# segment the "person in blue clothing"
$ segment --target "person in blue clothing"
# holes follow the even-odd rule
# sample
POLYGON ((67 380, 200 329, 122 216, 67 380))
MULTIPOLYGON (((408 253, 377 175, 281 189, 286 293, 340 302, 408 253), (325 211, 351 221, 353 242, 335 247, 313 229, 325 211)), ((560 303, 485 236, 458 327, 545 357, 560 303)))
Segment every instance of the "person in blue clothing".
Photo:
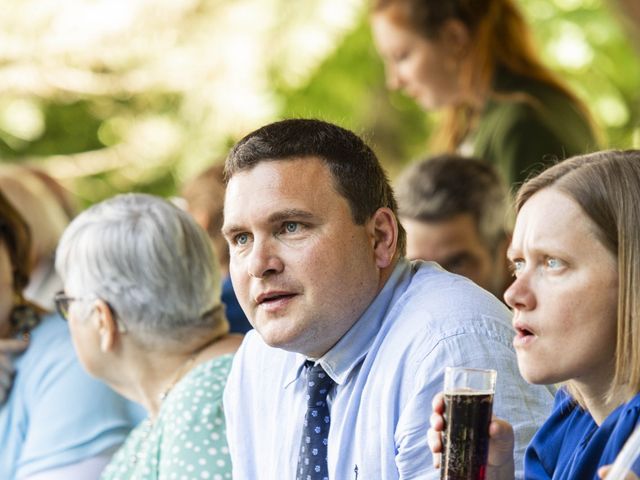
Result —
MULTIPOLYGON (((527 381, 537 384, 563 383, 557 394, 553 410, 526 450, 524 462, 525 477, 534 479, 598 479, 599 470, 613 462, 640 419, 640 307, 638 293, 640 281, 640 237, 638 233, 640 196, 640 150, 600 152, 563 161, 530 180, 519 190, 516 201, 517 218, 511 246, 507 252, 516 278, 505 294, 506 303, 514 310, 515 345, 520 372, 527 381)), ((490 460, 499 472, 488 478, 513 478, 511 446, 513 441, 510 424, 496 419, 489 430, 492 436, 490 460)), ((441 451, 442 400, 439 395, 435 400, 429 440, 433 452, 441 451)))
POLYGON ((4 480, 48 480, 63 479, 96 480, 114 452, 124 441, 132 427, 141 419, 142 412, 104 385, 88 376, 82 369, 75 355, 67 326, 58 316, 50 314, 25 300, 22 293, 29 280, 32 239, 26 223, 0 191, 0 358, 1 396, 5 400, 0 406, 0 478, 4 480))
POLYGON ((308 479, 436 479, 440 473, 433 468, 426 438, 430 400, 442 386, 445 366, 472 366, 497 369, 499 378, 495 399, 496 413, 510 420, 516 432, 515 458, 522 458, 525 447, 551 408, 553 396, 546 387, 527 384, 519 374, 511 339, 510 311, 495 297, 466 278, 447 272, 432 262, 409 261, 405 258, 406 234, 397 220, 397 205, 392 188, 374 152, 353 132, 317 119, 288 119, 261 127, 238 142, 228 156, 223 234, 230 246, 230 271, 238 298, 253 326, 236 355, 224 394, 224 409, 234 478, 258 480, 308 479))
POLYGON ((231 333, 245 334, 252 328, 237 299, 229 274, 229 248, 221 232, 223 220, 223 209, 225 189, 223 170, 224 165, 214 165, 201 172, 183 186, 181 195, 186 204, 185 209, 193 216, 196 221, 208 234, 212 242, 218 258, 222 280, 222 298, 231 333))

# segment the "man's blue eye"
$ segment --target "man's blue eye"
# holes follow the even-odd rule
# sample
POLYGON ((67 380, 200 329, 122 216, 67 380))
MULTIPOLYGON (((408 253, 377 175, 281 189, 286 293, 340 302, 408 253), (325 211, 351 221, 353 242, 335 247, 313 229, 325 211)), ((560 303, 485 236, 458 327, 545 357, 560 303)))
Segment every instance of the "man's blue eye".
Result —
POLYGON ((236 236, 235 239, 236 244, 241 245, 245 245, 248 241, 248 235, 245 233, 243 233, 236 236))
POLYGON ((294 233, 298 228, 298 223, 294 222, 288 222, 285 224, 285 228, 288 233, 294 233))

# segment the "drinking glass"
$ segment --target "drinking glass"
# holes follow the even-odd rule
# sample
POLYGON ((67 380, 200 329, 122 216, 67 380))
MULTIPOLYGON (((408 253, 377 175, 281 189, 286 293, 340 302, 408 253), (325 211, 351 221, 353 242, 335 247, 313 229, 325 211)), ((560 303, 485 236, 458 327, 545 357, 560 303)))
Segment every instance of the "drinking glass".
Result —
POLYGON ((445 425, 442 436, 443 444, 441 475, 441 480, 485 480, 489 441, 489 427, 492 416, 492 408, 497 374, 495 370, 476 369, 460 367, 446 367, 445 372, 444 399, 445 403, 444 419, 445 425))

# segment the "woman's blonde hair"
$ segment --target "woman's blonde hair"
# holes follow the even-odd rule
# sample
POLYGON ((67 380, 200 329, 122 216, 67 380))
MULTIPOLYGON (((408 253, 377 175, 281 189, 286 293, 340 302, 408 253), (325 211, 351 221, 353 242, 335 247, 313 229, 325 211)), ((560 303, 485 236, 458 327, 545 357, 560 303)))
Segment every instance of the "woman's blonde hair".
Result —
MULTIPOLYGON (((559 163, 526 182, 519 190, 516 199, 516 212, 520 210, 532 195, 545 188, 552 187, 573 198, 597 228, 597 239, 617 257, 618 275, 617 337, 615 355, 615 372, 609 391, 609 397, 616 392, 628 390, 628 395, 634 395, 640 391, 640 150, 606 151, 570 158, 559 163)), ((582 403, 580 396, 569 381, 569 391, 578 402, 582 403)))
MULTIPOLYGON (((534 99, 522 94, 494 91, 491 86, 499 66, 511 72, 547 85, 566 95, 586 118, 591 119, 587 108, 541 61, 537 53, 529 27, 513 0, 373 0, 373 13, 388 12, 398 24, 408 27, 426 39, 434 39, 439 35, 442 26, 449 20, 455 19, 463 23, 471 35, 469 61, 461 66, 461 87, 467 92, 486 92, 497 98, 513 98, 520 101, 535 103, 534 99)), ((481 108, 470 103, 463 103, 446 108, 443 114, 443 120, 433 138, 433 145, 436 150, 453 152, 473 127, 481 108)))

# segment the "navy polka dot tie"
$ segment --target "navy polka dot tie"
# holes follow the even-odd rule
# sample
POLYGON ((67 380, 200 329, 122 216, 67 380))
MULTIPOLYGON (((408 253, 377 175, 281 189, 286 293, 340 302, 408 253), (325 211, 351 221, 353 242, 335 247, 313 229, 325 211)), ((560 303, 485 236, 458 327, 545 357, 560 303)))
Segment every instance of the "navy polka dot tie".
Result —
POLYGON ((307 411, 305 417, 298 463, 296 480, 328 480, 327 453, 328 437, 330 425, 330 415, 326 398, 334 383, 319 364, 314 366, 312 361, 307 361, 305 365, 307 369, 307 411))

